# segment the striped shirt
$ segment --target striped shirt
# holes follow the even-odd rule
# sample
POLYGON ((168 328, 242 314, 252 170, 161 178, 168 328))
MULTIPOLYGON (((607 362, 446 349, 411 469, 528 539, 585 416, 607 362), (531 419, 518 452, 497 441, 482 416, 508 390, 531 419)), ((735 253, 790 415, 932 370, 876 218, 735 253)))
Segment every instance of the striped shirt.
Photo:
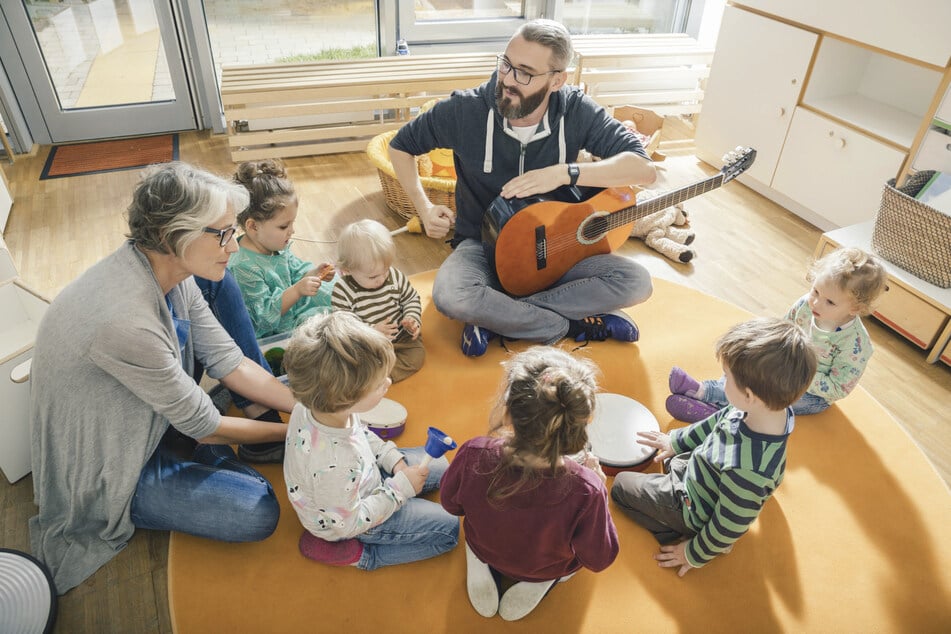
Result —
POLYGON ((361 286, 349 275, 342 276, 334 287, 331 300, 333 310, 342 310, 354 313, 365 323, 372 325, 388 321, 398 324, 404 319, 413 318, 421 325, 421 302, 418 294, 404 274, 396 268, 390 267, 387 277, 383 284, 378 289, 366 289, 361 286))
POLYGON ((787 408, 786 430, 782 435, 771 435, 754 432, 743 422, 747 414, 730 406, 698 423, 670 432, 671 445, 676 453, 690 452, 684 483, 687 496, 683 508, 685 523, 697 533, 688 543, 685 554, 691 566, 700 567, 724 552, 747 531, 765 503, 782 481, 786 462, 786 443, 794 425, 792 410, 787 408))

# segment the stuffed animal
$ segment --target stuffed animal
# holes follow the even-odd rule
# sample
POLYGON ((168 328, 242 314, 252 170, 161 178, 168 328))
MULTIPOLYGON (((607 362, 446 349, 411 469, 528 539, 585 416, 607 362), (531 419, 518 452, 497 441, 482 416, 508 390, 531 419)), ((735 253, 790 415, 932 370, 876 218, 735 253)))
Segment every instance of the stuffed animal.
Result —
POLYGON ((688 246, 693 242, 695 235, 689 228, 682 228, 688 223, 686 211, 679 204, 648 215, 635 221, 630 236, 643 239, 647 245, 675 262, 686 263, 691 261, 695 254, 688 246))

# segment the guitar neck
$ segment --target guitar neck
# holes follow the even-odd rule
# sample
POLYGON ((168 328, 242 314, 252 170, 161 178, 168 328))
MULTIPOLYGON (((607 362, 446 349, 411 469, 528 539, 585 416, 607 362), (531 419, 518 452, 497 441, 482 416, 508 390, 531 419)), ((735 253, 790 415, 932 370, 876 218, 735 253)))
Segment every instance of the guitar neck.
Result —
POLYGON ((665 193, 627 208, 620 209, 607 215, 607 229, 610 230, 633 222, 652 213, 662 210, 718 188, 723 184, 724 176, 722 172, 714 176, 680 189, 665 193))

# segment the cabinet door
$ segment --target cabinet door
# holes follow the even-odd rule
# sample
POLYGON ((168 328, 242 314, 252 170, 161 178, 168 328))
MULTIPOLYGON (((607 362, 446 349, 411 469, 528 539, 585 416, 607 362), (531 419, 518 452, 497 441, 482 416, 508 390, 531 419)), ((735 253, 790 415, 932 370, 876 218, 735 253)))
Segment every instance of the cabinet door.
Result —
POLYGON ((719 167, 723 153, 738 146, 751 147, 757 150, 756 161, 746 174, 768 186, 771 181, 817 40, 815 34, 728 6, 725 10, 696 133, 697 156, 707 162, 719 167))
POLYGON ((948 25, 951 21, 951 3, 946 0, 911 0, 875 2, 864 0, 738 0, 732 1, 827 32, 832 33, 885 50, 928 62, 939 67, 944 67, 951 52, 948 36, 948 25))
POLYGON ((896 177, 907 154, 802 108, 797 108, 781 156, 772 187, 827 220, 834 228, 874 220, 880 205, 881 194, 886 181, 896 177))

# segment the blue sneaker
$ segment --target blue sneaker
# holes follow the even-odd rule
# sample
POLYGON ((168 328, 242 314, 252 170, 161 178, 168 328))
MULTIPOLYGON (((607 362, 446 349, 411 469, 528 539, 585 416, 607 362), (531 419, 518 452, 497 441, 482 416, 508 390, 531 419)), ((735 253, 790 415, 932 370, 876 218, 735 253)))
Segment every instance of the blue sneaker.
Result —
POLYGON ((600 314, 585 318, 578 322, 583 331, 575 337, 575 341, 603 341, 609 338, 625 342, 636 342, 639 338, 639 331, 635 322, 626 314, 620 311, 600 314))
POLYGON ((470 357, 478 357, 484 355, 487 349, 489 343, 496 335, 494 332, 471 324, 465 324, 462 334, 461 347, 463 354, 470 357))

